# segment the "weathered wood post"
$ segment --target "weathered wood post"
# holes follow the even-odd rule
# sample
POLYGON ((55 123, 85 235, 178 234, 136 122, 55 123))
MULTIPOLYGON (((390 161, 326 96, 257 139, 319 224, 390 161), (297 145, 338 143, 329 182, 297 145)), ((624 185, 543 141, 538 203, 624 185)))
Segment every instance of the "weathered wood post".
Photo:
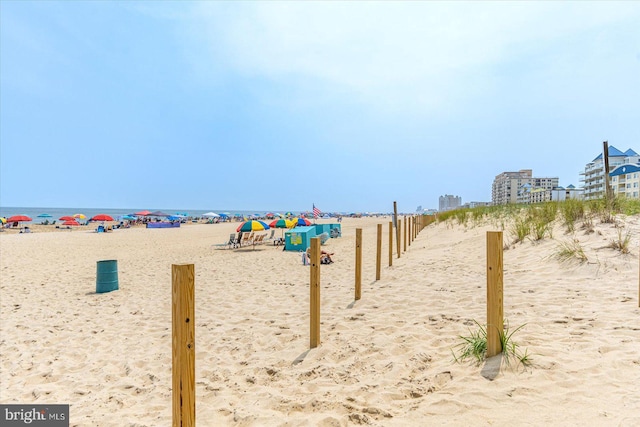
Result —
POLYGON ((321 245, 320 238, 315 237, 310 239, 310 348, 316 348, 320 342, 320 263, 321 245))
POLYGON ((394 213, 396 232, 396 240, 397 258, 401 258, 401 226, 400 221, 398 217, 397 210, 397 204, 394 200, 394 213))
POLYGON ((500 336, 503 332, 504 311, 503 310, 503 232, 487 232, 487 326, 486 330, 487 334, 487 357, 491 357, 498 354, 502 351, 500 336))
POLYGON ((389 266, 392 266, 393 256, 393 222, 389 222, 389 266))
POLYGON ((405 253, 407 250, 407 219, 405 215, 403 218, 403 228, 404 244, 403 249, 405 253))
POLYGON ((196 425, 195 420, 195 336, 194 301, 195 269, 193 264, 173 264, 172 269, 172 397, 173 419, 172 426, 177 427, 192 427, 196 425))
POLYGON ((377 240, 376 263, 376 281, 380 280, 381 276, 381 271, 382 237, 382 224, 377 224, 377 240))
POLYGON ((413 216, 410 216, 408 219, 408 246, 410 246, 413 239, 412 232, 412 226, 413 216))
POLYGON ((356 232, 356 236, 355 259, 355 300, 361 300, 362 264, 362 229, 357 227, 356 232))

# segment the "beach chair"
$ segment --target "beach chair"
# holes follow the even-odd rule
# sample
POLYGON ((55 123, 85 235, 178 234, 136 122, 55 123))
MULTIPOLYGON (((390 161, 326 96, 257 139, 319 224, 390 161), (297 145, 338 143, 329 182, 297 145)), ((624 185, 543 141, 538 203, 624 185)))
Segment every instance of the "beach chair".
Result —
POLYGON ((253 244, 254 246, 260 244, 262 244, 267 234, 265 234, 267 233, 256 236, 253 242, 253 244))
POLYGON ((253 239, 253 232, 249 233, 247 233, 243 234, 242 239, 241 243, 240 241, 240 246, 245 246, 252 243, 253 239))
POLYGON ((325 232, 323 232, 318 236, 320 239, 321 245, 324 245, 329 239, 330 238, 329 233, 325 232))
POLYGON ((228 243, 227 241, 227 245, 229 248, 234 247, 232 248, 237 248, 239 243, 240 243, 238 239, 234 233, 233 233, 231 234, 230 235, 228 243))
POLYGON ((332 228, 330 231, 330 237, 333 238, 341 237, 341 233, 340 229, 336 228, 332 228))
POLYGON ((271 231, 271 233, 269 237, 265 237, 264 241, 266 242, 269 241, 273 241, 274 239, 274 235, 276 230, 272 228, 271 231))
POLYGON ((99 225, 96 230, 97 233, 106 232, 105 227, 103 225, 99 225))

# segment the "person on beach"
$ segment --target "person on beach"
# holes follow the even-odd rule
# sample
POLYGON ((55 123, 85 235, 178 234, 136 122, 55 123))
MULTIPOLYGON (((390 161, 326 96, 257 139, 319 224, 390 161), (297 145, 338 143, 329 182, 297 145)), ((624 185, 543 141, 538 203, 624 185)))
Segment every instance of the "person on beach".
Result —
MULTIPOLYGON (((320 260, 321 264, 329 264, 333 263, 331 256, 335 254, 333 253, 329 253, 323 250, 321 250, 321 255, 320 260)), ((306 251, 305 256, 306 260, 306 264, 304 265, 309 265, 310 263, 310 246, 306 251)))

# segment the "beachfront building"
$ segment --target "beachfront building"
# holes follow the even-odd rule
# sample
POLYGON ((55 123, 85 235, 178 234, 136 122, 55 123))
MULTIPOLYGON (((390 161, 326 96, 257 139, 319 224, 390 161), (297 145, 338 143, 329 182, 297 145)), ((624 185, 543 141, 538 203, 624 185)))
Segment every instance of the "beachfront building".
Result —
POLYGON ((558 185, 559 177, 544 178, 533 177, 532 169, 524 169, 517 172, 503 172, 495 177, 492 187, 492 203, 496 205, 516 203, 538 203, 544 201, 551 200, 551 190, 558 185))
POLYGON ((449 195, 439 196, 439 211, 442 212, 457 209, 461 207, 462 203, 462 199, 458 196, 449 195))
POLYGON ((468 208, 472 209, 473 208, 482 207, 491 206, 491 202, 485 202, 471 201, 473 202, 468 202, 463 205, 462 208, 468 208))
POLYGON ((640 198, 639 194, 640 192, 640 163, 634 164, 625 164, 617 166, 610 174, 612 187, 614 195, 619 196, 636 199, 640 198))
POLYGON ((571 199, 582 200, 584 195, 584 188, 577 188, 572 185, 570 185, 565 188, 559 186, 554 188, 551 192, 551 201, 563 201, 571 199))
MULTIPOLYGON (((580 173, 581 177, 579 181, 583 182, 584 196, 584 200, 591 200, 603 198, 605 195, 604 157, 602 153, 590 162, 586 164, 584 172, 580 173)), ((620 166, 640 163, 640 156, 634 150, 628 149, 625 153, 612 146, 608 146, 609 173, 611 174, 616 168, 620 166)), ((627 196, 626 180, 625 176, 624 189, 627 196)), ((618 178, 616 181, 619 188, 621 182, 618 178)), ((626 173, 621 173, 621 175, 626 175, 626 173)), ((614 188, 614 193, 616 192, 616 188, 614 188)), ((631 195, 633 191, 631 187, 631 195)))

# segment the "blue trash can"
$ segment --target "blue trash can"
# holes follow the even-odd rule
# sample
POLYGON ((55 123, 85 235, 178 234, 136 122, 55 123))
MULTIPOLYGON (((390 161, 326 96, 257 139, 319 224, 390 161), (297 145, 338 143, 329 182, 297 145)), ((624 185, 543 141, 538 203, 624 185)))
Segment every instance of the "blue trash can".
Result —
POLYGON ((96 293, 103 293, 118 290, 118 277, 117 260, 104 260, 97 262, 97 270, 96 293))

